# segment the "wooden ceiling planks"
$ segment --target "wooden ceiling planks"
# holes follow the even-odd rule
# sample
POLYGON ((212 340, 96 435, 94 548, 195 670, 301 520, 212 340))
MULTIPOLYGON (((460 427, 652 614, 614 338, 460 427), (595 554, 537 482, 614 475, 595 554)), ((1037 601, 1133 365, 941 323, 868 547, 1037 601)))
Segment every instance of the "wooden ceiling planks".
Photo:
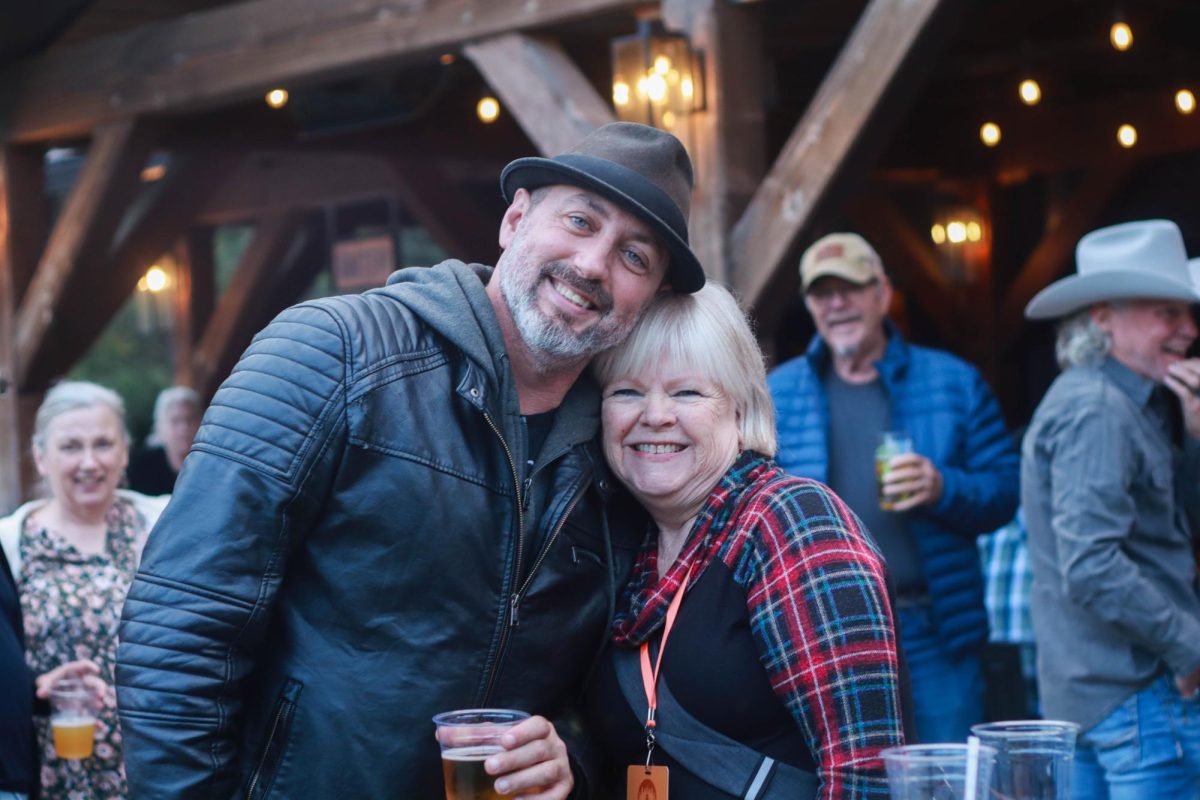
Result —
POLYGON ((475 39, 555 24, 639 5, 633 0, 558 0, 552 3, 504 0, 249 0, 241 3, 153 23, 62 50, 47 51, 0 74, 0 106, 6 110, 0 124, 0 135, 6 141, 23 141, 82 135, 101 122, 142 114, 179 113, 252 98, 276 86, 326 80, 416 58, 428 57, 475 39))

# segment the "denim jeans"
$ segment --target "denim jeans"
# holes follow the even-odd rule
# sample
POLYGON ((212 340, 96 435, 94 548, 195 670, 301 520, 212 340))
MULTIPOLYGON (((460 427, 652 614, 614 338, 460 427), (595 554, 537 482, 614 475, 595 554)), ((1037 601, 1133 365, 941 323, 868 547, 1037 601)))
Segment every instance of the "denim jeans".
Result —
POLYGON ((1200 796, 1200 700, 1183 698, 1176 689, 1172 677, 1164 675, 1146 688, 1131 696, 1099 723, 1081 735, 1077 744, 1072 783, 1072 800, 1162 800, 1166 799, 1197 800, 1200 796))
POLYGON ((927 743, 965 742, 973 725, 984 720, 984 684, 981 657, 976 654, 955 656, 945 649, 935 627, 928 607, 919 606, 897 609, 900 640, 909 669, 918 741, 927 743))
POLYGON ((28 795, 5 791, 0 791, 0 800, 27 800, 28 795))

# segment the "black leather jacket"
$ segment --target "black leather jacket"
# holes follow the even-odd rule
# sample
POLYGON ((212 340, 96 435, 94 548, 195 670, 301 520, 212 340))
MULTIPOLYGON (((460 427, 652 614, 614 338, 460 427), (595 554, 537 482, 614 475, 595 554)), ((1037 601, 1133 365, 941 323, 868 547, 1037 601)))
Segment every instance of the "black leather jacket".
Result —
POLYGON ((482 287, 489 270, 449 261, 434 268, 398 271, 382 290, 302 304, 286 311, 259 335, 215 397, 184 466, 173 500, 152 533, 124 610, 117 678, 130 790, 135 798, 441 798, 442 781, 431 716, 438 711, 479 706, 513 707, 556 717, 573 698, 606 636, 614 587, 624 581, 636 542, 611 540, 601 505, 610 486, 593 439, 598 427, 598 394, 588 379, 579 380, 561 405, 536 466, 526 465, 525 436, 496 319, 482 287))

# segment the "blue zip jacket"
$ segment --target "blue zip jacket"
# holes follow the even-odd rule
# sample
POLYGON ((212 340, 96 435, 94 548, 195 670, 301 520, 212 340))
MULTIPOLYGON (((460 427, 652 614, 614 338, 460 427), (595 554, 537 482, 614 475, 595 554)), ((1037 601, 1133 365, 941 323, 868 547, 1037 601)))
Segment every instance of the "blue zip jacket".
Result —
MULTIPOLYGON (((991 390, 975 368, 952 354, 908 344, 891 323, 885 321, 888 343, 883 358, 875 364, 890 400, 892 427, 909 432, 917 452, 931 460, 944 479, 943 495, 937 504, 906 512, 931 598, 933 618, 943 640, 952 652, 961 654, 983 647, 988 635, 986 611, 983 602, 983 580, 974 539, 980 534, 991 531, 1013 519, 1019 494, 1019 459, 991 390)), ((790 473, 824 482, 828 480, 828 406, 821 377, 831 365, 830 351, 820 336, 815 336, 805 354, 781 364, 767 378, 777 412, 779 447, 777 462, 790 473)))

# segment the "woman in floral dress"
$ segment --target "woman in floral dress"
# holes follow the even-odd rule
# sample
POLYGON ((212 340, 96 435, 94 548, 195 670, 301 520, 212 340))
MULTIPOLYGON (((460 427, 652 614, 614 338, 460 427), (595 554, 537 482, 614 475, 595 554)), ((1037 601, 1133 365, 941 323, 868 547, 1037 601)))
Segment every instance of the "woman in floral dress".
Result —
MULTIPOLYGON (((100 678, 111 687, 117 647, 117 630, 124 598, 135 573, 142 545, 167 498, 153 498, 118 490, 128 459, 128 440, 121 397, 104 387, 84 382, 65 382, 50 390, 36 416, 33 443, 34 460, 48 492, 48 499, 27 504, 0 522, 0 539, 15 576, 21 601, 27 659, 34 675, 44 673, 69 662, 87 659, 99 666, 100 678)), ((99 715, 92 757, 77 760, 59 759, 55 753, 49 720, 37 720, 43 800, 119 800, 127 795, 115 701, 110 690, 99 715)))

